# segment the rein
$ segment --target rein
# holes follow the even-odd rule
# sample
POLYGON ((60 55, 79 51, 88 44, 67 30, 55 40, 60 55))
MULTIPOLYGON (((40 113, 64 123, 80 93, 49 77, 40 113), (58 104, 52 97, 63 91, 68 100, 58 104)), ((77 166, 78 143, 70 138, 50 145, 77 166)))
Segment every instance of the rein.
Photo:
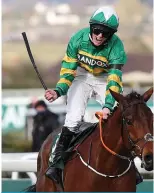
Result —
POLYGON ((118 157, 122 159, 129 160, 130 162, 130 158, 129 158, 125 156, 120 155, 113 151, 108 147, 106 145, 104 142, 103 137, 102 130, 103 132, 102 123, 103 116, 101 112, 96 112, 96 114, 95 114, 98 119, 99 119, 99 123, 100 135, 100 139, 102 143, 102 144, 107 151, 108 151, 113 155, 118 157))
MULTIPOLYGON (((103 116, 102 112, 96 112, 95 115, 99 120, 100 135, 100 139, 104 148, 113 155, 118 157, 122 159, 128 160, 132 159, 138 155, 134 152, 136 151, 131 151, 135 148, 136 148, 140 150, 140 156, 142 156, 142 153, 144 148, 147 143, 148 142, 150 141, 154 141, 154 137, 149 133, 147 133, 141 138, 140 138, 135 141, 132 140, 128 131, 126 128, 127 127, 124 127, 127 133, 128 139, 129 142, 132 147, 133 148, 129 149, 131 152, 132 156, 133 157, 129 158, 125 156, 120 155, 113 151, 105 145, 104 140, 103 142, 103 138, 102 131, 103 131, 102 124, 103 116), (137 145, 140 141, 141 141, 144 140, 145 142, 142 148, 141 147, 137 145)), ((131 106, 138 104, 144 104, 146 103, 142 100, 139 101, 136 101, 132 102, 128 105, 127 105, 124 110, 123 106, 121 106, 122 115, 123 121, 123 125, 126 126, 126 122, 124 114, 125 110, 131 106)))

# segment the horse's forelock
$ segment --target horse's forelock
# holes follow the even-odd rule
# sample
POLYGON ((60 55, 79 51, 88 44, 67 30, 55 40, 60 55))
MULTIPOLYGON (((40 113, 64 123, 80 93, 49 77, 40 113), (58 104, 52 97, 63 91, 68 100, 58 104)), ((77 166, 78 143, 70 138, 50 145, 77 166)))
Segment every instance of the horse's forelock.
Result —
POLYGON ((137 99, 141 99, 143 97, 138 93, 133 91, 127 95, 126 94, 126 98, 125 96, 126 100, 130 100, 128 101, 132 100, 130 101, 137 99))
MULTIPOLYGON (((151 111, 147 105, 145 105, 147 104, 143 102, 144 105, 136 106, 138 105, 134 105, 130 106, 132 107, 132 114, 136 114, 135 115, 137 114, 141 117, 143 118, 143 115, 142 110, 147 113, 144 113, 148 115, 149 115, 149 111, 150 113, 151 111)), ((138 101, 143 101, 143 99, 142 95, 139 94, 139 93, 132 91, 132 92, 125 96, 125 100, 126 98, 125 102, 127 103, 126 106, 132 103, 133 105, 133 102, 138 101)), ((128 110, 131 111, 131 109, 128 110)))
MULTIPOLYGON (((135 101, 140 100, 142 100, 142 95, 141 95, 135 91, 132 91, 132 92, 128 94, 125 96, 125 100, 123 101, 126 106, 131 103, 131 102, 137 100, 135 101)), ((117 104, 112 111, 111 116, 112 116, 119 106, 119 103, 117 103, 117 104)))

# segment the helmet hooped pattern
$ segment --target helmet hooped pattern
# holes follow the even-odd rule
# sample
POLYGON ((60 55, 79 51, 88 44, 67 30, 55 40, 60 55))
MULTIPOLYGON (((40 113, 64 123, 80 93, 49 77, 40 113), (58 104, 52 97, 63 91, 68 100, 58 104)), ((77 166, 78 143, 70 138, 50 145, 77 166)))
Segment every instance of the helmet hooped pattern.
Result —
POLYGON ((95 11, 91 18, 90 19, 89 23, 91 24, 89 25, 98 24, 103 25, 108 27, 112 29, 112 30, 116 32, 118 28, 119 24, 119 19, 117 14, 113 7, 107 6, 103 6, 105 7, 102 7, 95 11))

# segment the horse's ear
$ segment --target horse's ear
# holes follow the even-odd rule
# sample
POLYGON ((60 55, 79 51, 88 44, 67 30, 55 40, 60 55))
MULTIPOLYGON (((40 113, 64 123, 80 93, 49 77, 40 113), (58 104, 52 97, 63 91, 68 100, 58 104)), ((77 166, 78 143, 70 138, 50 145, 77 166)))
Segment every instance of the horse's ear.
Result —
POLYGON ((124 96, 116 92, 111 90, 110 88, 109 90, 111 94, 117 102, 119 102, 123 100, 124 98, 124 96))
POLYGON ((148 101, 153 93, 153 87, 150 88, 150 89, 145 92, 142 96, 143 96, 143 99, 146 103, 148 101))

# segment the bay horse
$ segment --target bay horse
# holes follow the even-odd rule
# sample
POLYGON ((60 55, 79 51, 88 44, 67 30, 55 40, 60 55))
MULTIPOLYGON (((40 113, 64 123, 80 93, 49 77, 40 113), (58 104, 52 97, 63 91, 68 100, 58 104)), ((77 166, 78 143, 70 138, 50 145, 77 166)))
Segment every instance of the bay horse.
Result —
MULTIPOLYGON (((117 107, 115 107, 113 112, 109 117, 107 121, 102 121, 101 114, 98 113, 99 121, 96 128, 89 137, 88 136, 78 148, 77 155, 71 160, 66 163, 64 170, 64 191, 67 192, 136 192, 136 171, 132 160, 137 156, 141 159, 143 168, 148 171, 153 171, 153 114, 149 107, 146 104, 153 92, 153 88, 151 88, 141 95, 136 92, 132 92, 125 96, 122 95, 110 90, 112 95, 118 103, 117 107), (90 157, 89 154, 89 149, 91 149, 90 157)), ((40 150, 37 161, 37 180, 36 184, 30 187, 27 191, 46 192, 52 192, 61 191, 60 187, 44 175, 48 167, 49 155, 53 138, 51 133, 43 144, 40 150)))

